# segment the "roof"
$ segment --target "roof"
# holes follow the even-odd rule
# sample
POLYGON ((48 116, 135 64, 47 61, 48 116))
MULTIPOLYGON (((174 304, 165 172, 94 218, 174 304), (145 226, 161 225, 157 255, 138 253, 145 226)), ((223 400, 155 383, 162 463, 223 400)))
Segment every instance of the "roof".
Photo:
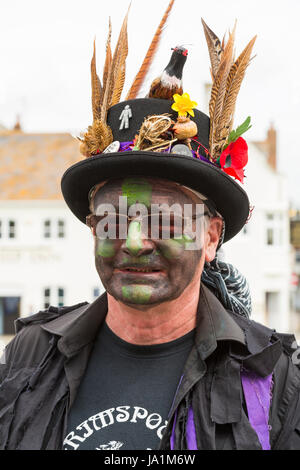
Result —
POLYGON ((79 151, 79 142, 69 134, 65 133, 42 134, 28 134, 20 132, 0 132, 0 200, 24 200, 39 199, 56 200, 63 199, 60 188, 60 181, 64 172, 68 167, 84 158, 79 151))

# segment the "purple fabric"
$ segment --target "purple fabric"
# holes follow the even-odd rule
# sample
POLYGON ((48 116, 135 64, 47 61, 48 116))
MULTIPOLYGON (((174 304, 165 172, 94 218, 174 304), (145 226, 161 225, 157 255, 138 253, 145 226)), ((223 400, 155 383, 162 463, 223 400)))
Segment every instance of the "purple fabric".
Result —
POLYGON ((271 400, 271 394, 272 374, 263 378, 249 371, 243 370, 241 373, 241 377, 248 413, 249 421, 252 427, 256 432, 263 450, 270 450, 269 427, 268 421, 269 419, 269 412, 271 400))
MULTIPOLYGON (((175 444, 175 429, 177 417, 177 409, 174 416, 174 419, 171 436, 170 439, 170 444, 171 450, 174 450, 175 444)), ((177 393, 183 379, 184 375, 183 374, 180 378, 173 400, 171 407, 171 411, 172 410, 177 393)))
MULTIPOLYGON (((133 141, 130 141, 126 142, 120 142, 120 147, 119 152, 130 151, 132 151, 133 143, 133 141)), ((217 167, 217 168, 221 168, 220 167, 205 157, 201 155, 197 156, 197 154, 196 152, 192 150, 193 157, 197 159, 205 162, 217 167)), ((165 149, 160 152, 163 153, 169 152, 169 149, 165 149)))
MULTIPOLYGON (((186 438, 188 450, 197 450, 196 431, 195 432, 194 417, 192 407, 190 406, 188 413, 188 415, 186 427, 186 438)), ((171 450, 174 450, 175 446, 175 429, 177 418, 177 411, 176 411, 174 416, 174 420, 172 428, 172 431, 170 439, 170 446, 171 450)))
POLYGON ((196 431, 195 432, 194 416, 192 406, 190 406, 188 411, 188 415, 186 427, 186 438, 188 450, 197 450, 196 431))
POLYGON ((126 142, 120 142, 120 147, 119 152, 127 151, 131 151, 132 150, 131 146, 133 146, 133 141, 130 141, 126 142))
POLYGON ((170 438, 170 446, 171 450, 174 450, 175 446, 175 429, 177 418, 177 409, 174 416, 173 428, 172 426, 172 432, 170 438))

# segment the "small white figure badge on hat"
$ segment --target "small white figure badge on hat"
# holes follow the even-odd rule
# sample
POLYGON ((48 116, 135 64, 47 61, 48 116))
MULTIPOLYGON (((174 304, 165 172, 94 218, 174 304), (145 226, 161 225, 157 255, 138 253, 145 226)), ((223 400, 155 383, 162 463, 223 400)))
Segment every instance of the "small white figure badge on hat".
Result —
POLYGON ((119 129, 119 130, 128 129, 129 127, 129 119, 132 118, 132 111, 129 105, 125 105, 125 107, 122 112, 119 118, 120 121, 121 119, 121 123, 119 129))
POLYGON ((103 152, 104 153, 114 153, 119 151, 120 146, 120 142, 119 141, 115 141, 108 145, 103 152))

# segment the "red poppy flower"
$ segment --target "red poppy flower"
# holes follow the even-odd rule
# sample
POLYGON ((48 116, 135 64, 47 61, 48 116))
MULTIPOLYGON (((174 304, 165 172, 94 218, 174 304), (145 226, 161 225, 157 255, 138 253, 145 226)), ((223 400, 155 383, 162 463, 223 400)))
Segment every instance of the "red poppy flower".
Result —
POLYGON ((248 147, 246 142, 241 136, 237 140, 229 144, 224 151, 220 154, 220 164, 222 169, 228 174, 243 182, 244 174, 244 168, 248 161, 248 147))

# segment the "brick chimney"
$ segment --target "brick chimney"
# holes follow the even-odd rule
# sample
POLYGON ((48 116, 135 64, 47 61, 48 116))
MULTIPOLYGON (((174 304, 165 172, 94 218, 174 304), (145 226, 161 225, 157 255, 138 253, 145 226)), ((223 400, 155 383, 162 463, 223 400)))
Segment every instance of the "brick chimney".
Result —
POLYGON ((267 137, 266 142, 268 162, 272 168, 276 171, 277 167, 277 138, 276 131, 273 125, 273 123, 271 123, 270 127, 267 133, 267 137))
POLYGON ((13 126, 13 131, 17 132, 21 132, 22 130, 20 121, 20 117, 18 114, 16 117, 16 121, 14 127, 13 126))
POLYGON ((269 128, 267 132, 267 136, 265 140, 261 141, 254 141, 254 142, 265 154, 266 155, 268 164, 271 166, 274 171, 276 171, 277 167, 277 133, 273 125, 273 123, 271 123, 269 128))

